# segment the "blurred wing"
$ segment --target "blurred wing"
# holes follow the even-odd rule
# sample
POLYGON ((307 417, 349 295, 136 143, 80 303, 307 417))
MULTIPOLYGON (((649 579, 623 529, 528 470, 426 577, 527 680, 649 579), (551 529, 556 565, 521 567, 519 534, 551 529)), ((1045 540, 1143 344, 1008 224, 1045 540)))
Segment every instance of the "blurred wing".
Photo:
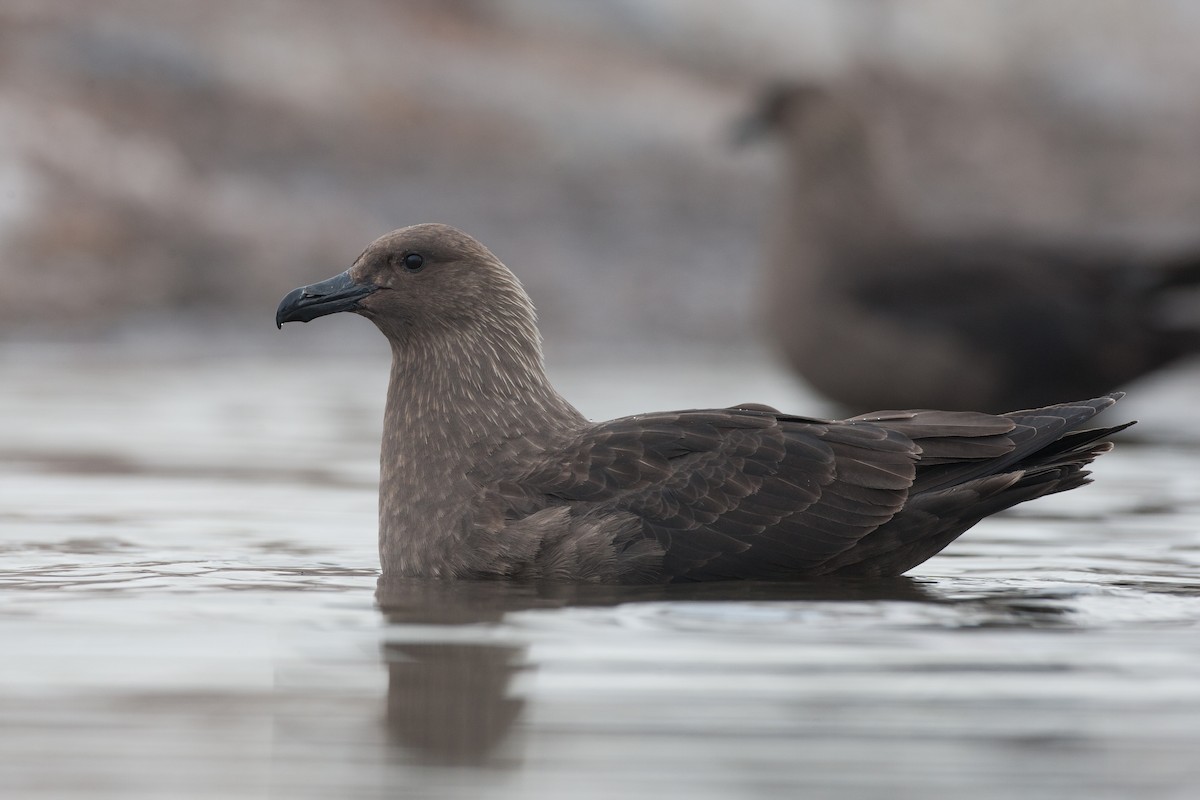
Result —
POLYGON ((1078 254, 1058 252, 1049 248, 1007 246, 997 242, 935 243, 888 252, 889 270, 845 271, 855 283, 850 291, 866 310, 917 331, 947 336, 999 362, 1007 380, 1054 386, 1064 373, 1077 375, 1090 360, 1108 356, 1099 344, 1111 340, 1122 327, 1141 325, 1135 292, 1115 287, 1127 264, 1100 255, 1086 260, 1078 254))

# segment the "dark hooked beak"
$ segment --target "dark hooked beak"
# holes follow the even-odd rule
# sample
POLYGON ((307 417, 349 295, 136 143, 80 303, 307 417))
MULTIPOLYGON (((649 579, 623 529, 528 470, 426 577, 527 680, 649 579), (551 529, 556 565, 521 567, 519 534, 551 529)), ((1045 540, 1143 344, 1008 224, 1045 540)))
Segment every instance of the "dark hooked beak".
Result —
POLYGON ((318 317, 335 313, 360 309, 360 300, 376 291, 379 287, 373 284, 356 282, 347 271, 330 279, 293 290, 285 296, 277 308, 276 319, 277 327, 281 328, 283 323, 294 321, 308 322, 318 317))

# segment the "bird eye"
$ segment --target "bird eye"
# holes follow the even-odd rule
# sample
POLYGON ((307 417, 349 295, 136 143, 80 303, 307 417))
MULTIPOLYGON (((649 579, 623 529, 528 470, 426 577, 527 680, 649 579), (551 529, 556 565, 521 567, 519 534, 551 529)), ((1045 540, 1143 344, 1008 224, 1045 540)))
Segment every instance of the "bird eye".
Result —
POLYGON ((417 253, 409 253, 403 257, 402 261, 405 268, 410 271, 417 271, 421 269, 424 263, 423 257, 417 253))

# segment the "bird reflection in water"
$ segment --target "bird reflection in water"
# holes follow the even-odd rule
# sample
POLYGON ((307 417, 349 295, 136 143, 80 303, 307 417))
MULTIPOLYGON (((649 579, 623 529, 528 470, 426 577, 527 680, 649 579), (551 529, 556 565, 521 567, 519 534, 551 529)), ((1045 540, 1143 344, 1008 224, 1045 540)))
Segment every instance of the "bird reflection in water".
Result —
POLYGON ((520 666, 525 647, 474 643, 428 642, 384 645, 383 654, 388 667, 388 685, 386 722, 390 741, 404 749, 417 761, 434 765, 499 765, 505 760, 499 747, 508 737, 526 702, 510 693, 510 685, 520 666))
POLYGON ((607 607, 630 603, 671 602, 862 601, 945 602, 918 581, 906 578, 866 581, 819 581, 788 583, 732 582, 666 586, 617 587, 579 584, 447 581, 381 578, 377 587, 377 604, 391 626, 382 653, 389 675, 385 721, 389 741, 403 751, 403 758, 420 764, 449 767, 474 766, 509 770, 521 765, 520 723, 528 700, 513 690, 516 676, 536 669, 517 628, 508 637, 496 636, 498 626, 509 613, 540 610, 551 611, 572 607, 607 607), (463 635, 467 626, 475 626, 482 634, 474 639, 463 635))
POLYGON ((492 583, 464 583, 380 578, 376 601, 387 620, 408 635, 405 641, 387 641, 383 647, 383 658, 389 671, 385 721, 390 742, 404 751, 405 758, 433 766, 516 766, 516 746, 500 747, 508 740, 526 702, 511 692, 512 679, 525 667, 525 645, 493 642, 454 640, 438 628, 498 623, 509 608, 538 607, 530 587, 492 583))

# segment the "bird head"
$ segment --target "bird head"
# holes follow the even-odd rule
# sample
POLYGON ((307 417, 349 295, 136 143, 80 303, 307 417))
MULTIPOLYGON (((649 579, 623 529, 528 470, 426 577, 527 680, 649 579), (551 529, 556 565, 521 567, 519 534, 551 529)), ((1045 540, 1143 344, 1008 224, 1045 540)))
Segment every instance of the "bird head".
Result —
POLYGON ((848 97, 816 84, 785 80, 773 82, 761 91, 749 111, 734 123, 731 138, 735 146, 744 146, 771 136, 778 136, 799 145, 804 151, 820 156, 836 152, 861 138, 863 127, 861 116, 848 97))
POLYGON ((471 335, 503 340, 526 339, 538 342, 533 306, 515 276, 481 243, 452 227, 439 224, 422 224, 394 231, 372 242, 348 270, 329 279, 293 290, 282 299, 276 314, 277 326, 293 321, 305 322, 329 314, 348 311, 369 318, 391 341, 402 343, 420 337, 471 335))

